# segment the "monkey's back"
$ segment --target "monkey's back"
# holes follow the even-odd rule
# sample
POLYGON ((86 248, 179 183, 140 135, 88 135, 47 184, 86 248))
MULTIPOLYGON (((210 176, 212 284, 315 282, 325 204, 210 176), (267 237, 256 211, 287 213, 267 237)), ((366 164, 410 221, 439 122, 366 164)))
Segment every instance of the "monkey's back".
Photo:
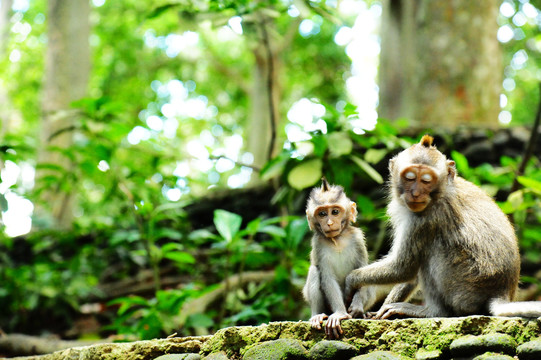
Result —
POLYGON ((432 238, 427 240, 429 244, 429 254, 422 263, 420 271, 422 285, 429 300, 440 303, 450 315, 461 315, 487 313, 488 300, 499 296, 511 300, 514 296, 519 279, 520 261, 517 242, 513 227, 505 215, 491 198, 479 187, 457 176, 454 182, 454 187, 448 190, 447 195, 438 201, 438 209, 434 209, 428 213, 437 215, 424 218, 426 226, 424 235, 432 238))

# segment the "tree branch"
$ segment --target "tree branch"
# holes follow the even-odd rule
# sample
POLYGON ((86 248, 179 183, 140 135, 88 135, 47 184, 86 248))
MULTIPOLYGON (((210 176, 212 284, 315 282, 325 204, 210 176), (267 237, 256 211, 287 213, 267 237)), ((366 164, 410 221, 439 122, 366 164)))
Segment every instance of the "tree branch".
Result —
POLYGON ((523 175, 528 162, 531 157, 533 153, 534 148, 537 142, 537 138, 539 133, 539 127, 541 120, 541 81, 539 84, 539 100, 537 112, 531 132, 530 138, 527 145, 522 161, 518 169, 511 189, 511 193, 518 190, 519 186, 518 177, 523 175))

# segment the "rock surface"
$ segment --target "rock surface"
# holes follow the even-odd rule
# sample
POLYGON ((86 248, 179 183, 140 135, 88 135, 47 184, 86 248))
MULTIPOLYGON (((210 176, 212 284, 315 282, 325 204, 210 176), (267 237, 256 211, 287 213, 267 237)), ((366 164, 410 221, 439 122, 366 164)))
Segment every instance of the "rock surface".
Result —
POLYGON ((344 335, 339 339, 326 339, 324 331, 313 330, 307 322, 277 322, 255 326, 232 327, 223 329, 211 336, 164 339, 113 344, 102 344, 65 350, 46 355, 15 358, 21 360, 181 360, 199 359, 218 360, 295 359, 318 360, 350 359, 361 360, 374 359, 383 360, 414 359, 418 360, 433 359, 514 359, 541 359, 541 319, 507 318, 480 316, 458 318, 411 319, 395 320, 348 320, 343 322, 344 335))

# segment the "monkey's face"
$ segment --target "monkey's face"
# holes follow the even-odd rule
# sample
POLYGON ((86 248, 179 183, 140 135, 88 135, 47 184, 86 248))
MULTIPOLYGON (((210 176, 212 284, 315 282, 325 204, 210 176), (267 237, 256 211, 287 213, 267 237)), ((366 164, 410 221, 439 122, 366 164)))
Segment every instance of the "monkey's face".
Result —
POLYGON ((343 207, 338 205, 331 205, 329 206, 321 206, 317 207, 313 215, 317 223, 317 226, 321 233, 328 238, 333 238, 338 236, 346 225, 348 221, 348 215, 343 207))
POLYGON ((424 165, 411 165, 402 170, 400 174, 400 183, 398 188, 400 193, 400 196, 408 207, 412 212, 422 212, 430 203, 432 201, 431 194, 437 187, 438 181, 438 176, 432 167, 424 165))

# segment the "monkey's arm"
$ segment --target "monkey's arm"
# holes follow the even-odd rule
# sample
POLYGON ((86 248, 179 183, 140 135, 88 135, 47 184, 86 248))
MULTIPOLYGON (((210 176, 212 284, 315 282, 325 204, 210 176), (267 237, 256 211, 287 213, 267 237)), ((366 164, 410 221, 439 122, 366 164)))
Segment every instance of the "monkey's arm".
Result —
POLYGON ((321 276, 321 289, 323 292, 329 306, 332 312, 341 312, 345 313, 346 311, 343 294, 341 289, 334 275, 328 267, 323 267, 319 268, 321 276))
POLYGON ((383 304, 387 304, 407 301, 411 294, 416 290, 418 286, 418 282, 417 278, 411 282, 398 284, 395 286, 393 288, 386 298, 383 304))
POLYGON ((399 251, 393 250, 387 258, 358 269, 353 270, 346 278, 346 295, 348 299, 352 297, 355 290, 363 286, 371 284, 387 284, 407 282, 414 279, 419 269, 419 264, 418 255, 410 249, 405 254, 399 251))
POLYGON ((352 317, 347 312, 342 291, 338 283, 334 274, 330 270, 330 266, 323 266, 320 270, 321 276, 321 287, 327 301, 333 313, 328 318, 325 330, 327 336, 337 338, 343 333, 343 331, 340 324, 342 320, 349 319, 352 317))
MULTIPOLYGON (((311 265, 308 274, 307 278, 306 283, 303 289, 303 294, 306 300, 309 304, 311 309, 311 316, 316 322, 315 316, 319 314, 320 315, 324 315, 325 309, 325 301, 321 290, 320 277, 319 271, 317 266, 311 265)), ((326 316, 318 318, 318 324, 320 324, 326 316)), ((320 325, 318 327, 314 322, 313 326, 319 329, 321 328, 320 325)))
POLYGON ((365 286, 355 292, 355 294, 348 309, 348 313, 354 318, 365 318, 365 311, 370 309, 373 305, 376 299, 376 294, 374 286, 365 286))

